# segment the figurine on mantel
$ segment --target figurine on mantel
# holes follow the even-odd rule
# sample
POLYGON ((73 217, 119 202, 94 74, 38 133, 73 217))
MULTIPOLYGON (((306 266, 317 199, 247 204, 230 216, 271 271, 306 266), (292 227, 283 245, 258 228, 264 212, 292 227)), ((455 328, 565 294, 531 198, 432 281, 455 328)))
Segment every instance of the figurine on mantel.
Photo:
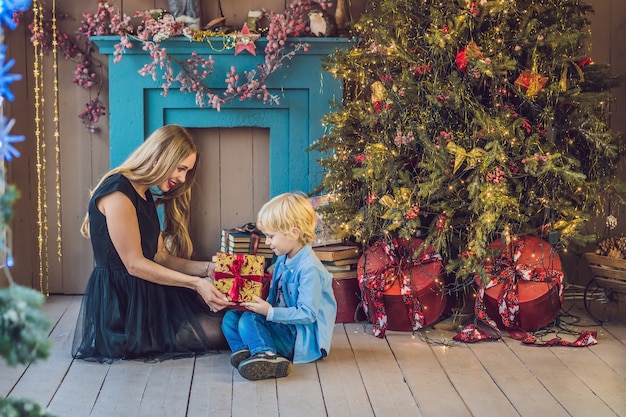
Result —
POLYGON ((168 0, 168 5, 171 13, 177 21, 181 21, 185 26, 195 30, 198 30, 200 26, 200 19, 201 13, 200 4, 200 0, 168 0))
POLYGON ((332 37, 337 35, 337 27, 334 18, 325 10, 316 6, 308 12, 309 24, 311 35, 317 37, 332 37))
POLYGON ((351 0, 337 0, 335 10, 335 21, 337 28, 338 36, 344 35, 348 33, 348 22, 352 22, 351 7, 351 0))
POLYGON ((249 11, 246 22, 248 27, 251 32, 259 34, 266 37, 269 31, 270 16, 270 12, 265 9, 255 9, 249 11))

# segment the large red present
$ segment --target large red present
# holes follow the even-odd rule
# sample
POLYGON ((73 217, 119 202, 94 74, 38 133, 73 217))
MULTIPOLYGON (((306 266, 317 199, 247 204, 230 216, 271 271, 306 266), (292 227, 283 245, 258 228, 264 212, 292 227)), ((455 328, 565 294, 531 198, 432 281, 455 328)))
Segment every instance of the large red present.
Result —
POLYGON ((432 247, 422 248, 423 240, 415 238, 411 240, 399 240, 389 243, 378 241, 365 250, 358 263, 357 268, 360 285, 364 295, 364 306, 373 325, 374 336, 383 337, 386 330, 413 331, 433 323, 440 317, 447 305, 447 298, 443 288, 443 266, 441 257, 435 253, 432 247))
POLYGON ((264 265, 265 257, 257 255, 217 253, 216 258, 215 277, 214 283, 218 290, 226 295, 229 301, 239 303, 253 301, 253 296, 258 296, 265 299, 267 296, 269 280, 266 276, 264 269, 264 265))
MULTIPOLYGON (((486 314, 492 319, 500 329, 517 328, 527 331, 531 331, 544 327, 553 321, 561 309, 562 303, 563 276, 561 262, 558 254, 550 244, 538 237, 530 235, 515 237, 508 245, 498 239, 488 247, 496 251, 493 261, 494 264, 506 262, 506 265, 501 265, 492 280, 484 288, 483 302, 486 314)), ((479 310, 476 315, 481 315, 479 310)))
POLYGON ((363 310, 359 307, 361 303, 361 292, 358 279, 355 277, 350 278, 333 278, 332 287, 337 303, 336 323, 351 323, 365 320, 366 318, 363 310))

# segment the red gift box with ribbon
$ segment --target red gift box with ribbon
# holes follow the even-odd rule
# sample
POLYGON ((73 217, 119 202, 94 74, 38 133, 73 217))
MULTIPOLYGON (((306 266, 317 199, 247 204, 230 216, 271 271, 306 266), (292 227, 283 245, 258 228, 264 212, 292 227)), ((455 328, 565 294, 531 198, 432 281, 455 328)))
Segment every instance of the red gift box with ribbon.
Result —
POLYGON ((546 326, 555 320, 563 304, 564 275, 561 269, 561 262, 557 252, 549 243, 538 237, 530 235, 512 237, 510 242, 495 241, 488 248, 494 251, 494 255, 485 261, 485 267, 490 279, 486 284, 477 277, 477 293, 475 307, 476 321, 467 325, 462 331, 455 336, 453 340, 472 343, 482 340, 493 340, 501 337, 501 330, 507 331, 510 337, 523 343, 541 346, 588 346, 596 344, 597 331, 582 331, 576 341, 570 342, 557 337, 544 342, 539 340, 535 335, 528 333, 546 326))
POLYGON ((216 262, 214 281, 216 288, 226 295, 229 301, 239 303, 253 301, 254 295, 266 299, 269 289, 269 274, 265 274, 264 268, 265 262, 265 257, 257 255, 217 253, 215 260, 216 262))
POLYGON ((423 240, 415 238, 410 240, 397 239, 392 242, 378 241, 364 251, 357 265, 358 277, 364 300, 363 307, 373 325, 373 334, 378 337, 384 337, 386 330, 405 331, 414 331, 431 324, 440 317, 447 305, 447 297, 443 289, 443 266, 441 257, 432 247, 422 248, 423 240))
MULTIPOLYGON (((499 329, 506 329, 512 327, 520 328, 526 331, 533 331, 543 327, 552 322, 561 309, 563 293, 563 274, 559 255, 549 243, 538 237, 530 235, 518 236, 506 246, 500 239, 488 246, 499 254, 487 265, 492 274, 490 282, 484 285, 484 311, 496 324, 499 329)), ((482 313, 479 307, 477 314, 482 313)))

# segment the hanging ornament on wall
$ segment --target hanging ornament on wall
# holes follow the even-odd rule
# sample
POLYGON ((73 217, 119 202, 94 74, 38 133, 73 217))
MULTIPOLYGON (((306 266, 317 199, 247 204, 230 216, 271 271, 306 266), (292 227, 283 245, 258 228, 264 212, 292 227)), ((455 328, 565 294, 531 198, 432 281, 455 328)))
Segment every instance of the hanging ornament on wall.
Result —
POLYGON ((606 226, 611 230, 612 230, 616 228, 618 224, 618 220, 615 216, 611 214, 612 215, 607 216, 606 221, 606 226))

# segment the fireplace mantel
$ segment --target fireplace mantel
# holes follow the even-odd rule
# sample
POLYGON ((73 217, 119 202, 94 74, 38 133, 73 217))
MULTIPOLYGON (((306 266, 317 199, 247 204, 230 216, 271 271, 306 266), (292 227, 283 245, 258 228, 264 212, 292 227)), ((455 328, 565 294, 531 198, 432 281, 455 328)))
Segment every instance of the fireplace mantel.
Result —
MULTIPOLYGON (((114 45, 120 41, 118 36, 92 37, 100 53, 109 56, 110 165, 117 166, 153 131, 164 124, 179 124, 190 128, 269 127, 270 143, 270 195, 296 190, 311 191, 320 183, 322 172, 317 162, 320 155, 305 149, 323 135, 322 117, 331 111, 331 102, 341 102, 343 91, 342 81, 323 69, 321 60, 338 48, 348 48, 350 40, 343 38, 291 38, 288 42, 301 42, 310 44, 307 52, 299 52, 268 78, 267 85, 269 90, 280 97, 280 104, 266 104, 259 100, 234 100, 223 105, 220 111, 210 108, 200 108, 195 103, 195 93, 181 93, 176 87, 171 89, 166 97, 162 96, 161 80, 142 76, 137 72, 150 60, 139 44, 125 53, 121 62, 114 64, 114 45)), ((213 72, 205 84, 215 92, 224 90, 226 74, 234 65, 240 74, 245 70, 255 69, 264 59, 265 38, 255 41, 257 57, 245 51, 235 56, 233 49, 220 48, 222 40, 216 37, 209 42, 193 42, 181 37, 162 42, 169 55, 183 60, 193 52, 215 61, 213 72)))

